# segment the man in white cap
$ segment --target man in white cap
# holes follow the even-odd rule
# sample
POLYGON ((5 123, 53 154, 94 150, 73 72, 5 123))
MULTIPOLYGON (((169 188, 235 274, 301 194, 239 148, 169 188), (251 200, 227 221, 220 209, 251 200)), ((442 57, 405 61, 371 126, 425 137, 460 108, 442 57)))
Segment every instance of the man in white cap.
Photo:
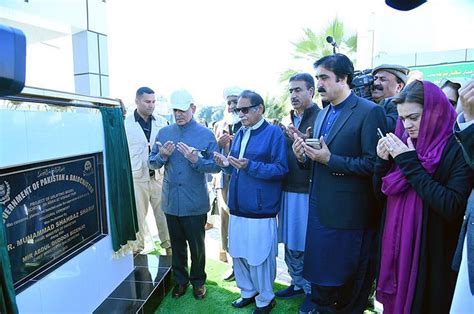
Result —
POLYGON ((203 299, 206 294, 205 282, 206 278, 205 267, 205 225, 209 208, 209 197, 204 173, 217 173, 220 169, 213 160, 213 155, 218 149, 214 135, 210 130, 196 122, 192 117, 196 109, 191 94, 185 90, 177 90, 171 94, 170 103, 176 123, 160 129, 158 133, 149 160, 150 169, 158 169, 164 166, 164 175, 162 195, 162 209, 165 214, 169 229, 172 251, 172 269, 176 284, 172 292, 173 298, 178 298, 185 294, 190 282, 193 286, 193 294, 196 299, 203 299), (188 243, 191 256, 191 269, 188 273, 188 259, 187 255, 188 243))
MULTIPOLYGON (((241 125, 240 118, 234 111, 237 105, 238 98, 243 89, 233 86, 224 89, 223 94, 225 103, 224 116, 223 120, 217 122, 214 128, 214 132, 216 137, 220 152, 222 154, 226 156, 229 154, 231 144, 234 134, 240 129, 241 125)), ((222 262, 227 262, 228 244, 228 235, 229 209, 227 203, 227 198, 229 183, 229 175, 225 174, 222 172, 215 176, 215 184, 217 199, 221 220, 221 246, 219 258, 222 262)), ((224 281, 231 281, 235 279, 233 270, 224 275, 224 281)))
POLYGON ((163 127, 168 125, 167 121, 162 117, 153 114, 155 107, 155 93, 150 87, 141 87, 137 90, 135 101, 137 107, 132 114, 128 115, 125 120, 125 127, 129 149, 132 171, 139 229, 138 238, 139 242, 136 251, 139 252, 143 250, 145 245, 145 239, 149 234, 146 220, 149 204, 152 207, 161 244, 161 247, 166 249, 167 254, 171 256, 171 251, 169 237, 169 233, 164 214, 160 207, 163 176, 162 172, 149 169, 148 164, 148 158, 150 153, 150 149, 159 130, 163 127))

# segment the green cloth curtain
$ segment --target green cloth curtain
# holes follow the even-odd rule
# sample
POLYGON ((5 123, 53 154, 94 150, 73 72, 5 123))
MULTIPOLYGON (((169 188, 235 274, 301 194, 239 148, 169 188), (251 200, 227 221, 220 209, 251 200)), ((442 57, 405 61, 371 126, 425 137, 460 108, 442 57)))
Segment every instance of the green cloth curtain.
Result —
MULTIPOLYGON (((1 300, 0 309, 0 313, 18 313, 18 310, 16 302, 16 297, 14 289, 10 263, 7 247, 7 242, 4 223, 3 224, 3 220, 0 224, 0 286, 1 300)), ((3 213, 3 208, 0 203, 0 213, 3 213)))
POLYGON ((138 231, 138 226, 132 174, 131 167, 122 111, 120 108, 115 108, 101 107, 100 109, 102 116, 104 130, 105 144, 105 153, 107 180, 108 200, 108 204, 110 220, 109 228, 112 240, 113 249, 116 252, 120 250, 122 245, 126 245, 129 240, 136 240, 136 234, 138 231))

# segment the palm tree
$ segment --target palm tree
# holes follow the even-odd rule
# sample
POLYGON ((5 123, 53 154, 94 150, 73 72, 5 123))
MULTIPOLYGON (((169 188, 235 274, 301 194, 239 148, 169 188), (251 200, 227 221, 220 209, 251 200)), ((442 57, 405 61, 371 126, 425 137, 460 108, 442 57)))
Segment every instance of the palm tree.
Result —
POLYGON ((271 97, 267 94, 264 100, 265 108, 265 117, 271 121, 273 119, 281 121, 288 111, 286 106, 285 103, 281 102, 279 98, 275 97, 271 97))
MULTIPOLYGON (((330 21, 328 25, 319 33, 317 34, 312 30, 308 28, 304 28, 302 38, 296 42, 293 42, 294 50, 291 56, 295 59, 302 59, 312 63, 323 56, 332 54, 332 46, 326 42, 326 37, 331 35, 338 44, 340 52, 346 54, 350 59, 354 60, 355 55, 357 48, 357 34, 352 34, 346 35, 344 24, 337 16, 334 20, 330 21)), ((282 82, 288 82, 288 80, 291 76, 299 71, 292 69, 287 69, 281 73, 280 80, 282 82)))
MULTIPOLYGON (((307 61, 312 64, 316 60, 326 55, 332 54, 333 50, 331 45, 326 42, 326 37, 331 35, 338 44, 340 52, 345 54, 354 61, 357 48, 357 34, 352 34, 346 35, 344 24, 337 16, 320 32, 316 33, 309 28, 304 28, 302 38, 296 42, 292 42, 294 49, 292 56, 294 59, 307 61)), ((286 86, 290 77, 295 74, 303 71, 294 69, 288 69, 280 73, 280 82, 285 84, 285 91, 281 100, 285 104, 288 100, 288 94, 286 90, 286 86)))

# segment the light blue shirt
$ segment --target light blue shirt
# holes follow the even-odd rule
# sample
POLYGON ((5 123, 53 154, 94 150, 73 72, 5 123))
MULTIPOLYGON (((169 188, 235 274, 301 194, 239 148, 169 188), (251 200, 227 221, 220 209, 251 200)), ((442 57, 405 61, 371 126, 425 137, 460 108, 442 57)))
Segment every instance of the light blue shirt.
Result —
POLYGON ((250 138, 250 131, 258 129, 263 123, 265 121, 262 117, 262 119, 254 125, 248 128, 242 127, 242 129, 244 133, 241 141, 241 145, 239 154, 239 158, 240 160, 243 156, 245 152, 246 147, 250 138))
POLYGON ((470 122, 465 122, 464 114, 462 113, 460 113, 457 118, 457 123, 459 127, 460 131, 462 131, 467 128, 471 125, 474 124, 474 120, 468 121, 470 122))

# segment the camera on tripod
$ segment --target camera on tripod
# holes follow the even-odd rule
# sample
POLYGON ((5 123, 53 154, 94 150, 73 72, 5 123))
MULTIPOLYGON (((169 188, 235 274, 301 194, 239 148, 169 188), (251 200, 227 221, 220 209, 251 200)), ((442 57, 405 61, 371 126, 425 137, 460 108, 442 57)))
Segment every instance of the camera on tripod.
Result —
POLYGON ((374 76, 370 73, 372 73, 372 69, 365 69, 367 70, 359 71, 361 70, 354 71, 354 76, 352 80, 352 89, 357 96, 370 100, 372 100, 372 86, 374 82, 374 76))

